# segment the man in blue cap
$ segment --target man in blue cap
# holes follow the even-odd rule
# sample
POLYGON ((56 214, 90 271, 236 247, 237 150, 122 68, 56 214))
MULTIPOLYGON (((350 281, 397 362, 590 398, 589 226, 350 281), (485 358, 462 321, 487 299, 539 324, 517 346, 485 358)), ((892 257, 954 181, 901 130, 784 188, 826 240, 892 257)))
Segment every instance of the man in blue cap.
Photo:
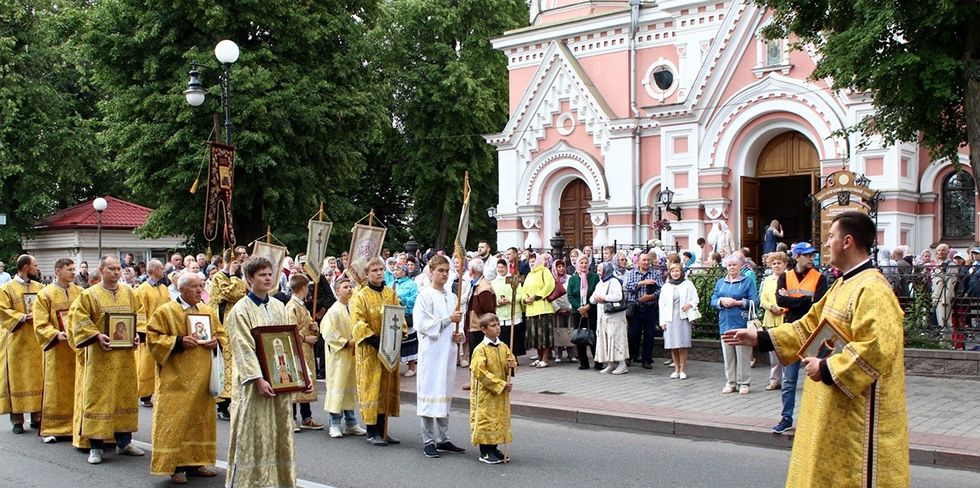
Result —
MULTIPOLYGON (((791 251, 795 261, 794 269, 783 274, 778 278, 776 302, 778 306, 787 310, 784 316, 784 323, 791 323, 803 317, 809 311, 812 304, 818 302, 828 290, 827 278, 812 266, 817 249, 809 243, 801 242, 793 245, 791 251)), ((796 389, 801 363, 797 361, 792 364, 784 366, 781 391, 783 408, 780 422, 772 429, 772 433, 782 433, 793 428, 793 416, 796 398, 796 389)))

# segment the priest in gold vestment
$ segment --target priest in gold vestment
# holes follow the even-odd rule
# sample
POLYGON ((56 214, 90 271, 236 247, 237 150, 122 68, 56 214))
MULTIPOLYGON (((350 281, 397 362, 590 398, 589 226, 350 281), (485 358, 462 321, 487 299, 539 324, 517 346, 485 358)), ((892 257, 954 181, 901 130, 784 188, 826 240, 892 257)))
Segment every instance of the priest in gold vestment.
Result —
MULTIPOLYGON (((69 322, 72 328, 72 340, 76 348, 85 348, 81 402, 75 407, 81 409, 80 435, 87 437, 91 445, 88 461, 91 465, 103 462, 105 440, 115 439, 117 455, 142 456, 144 452, 131 444, 132 435, 138 428, 138 405, 135 356, 132 348, 111 348, 106 326, 109 314, 133 314, 137 325, 146 320, 139 312, 139 306, 134 291, 130 287, 120 283, 121 271, 119 260, 111 256, 105 256, 100 261, 101 283, 84 290, 69 308, 69 322)), ((134 336, 133 347, 139 344, 139 336, 134 336)))
POLYGON ((0 334, 0 414, 9 414, 14 434, 24 433, 24 413, 30 413, 30 428, 39 428, 43 386, 42 362, 42 352, 34 333, 32 304, 25 304, 36 296, 44 286, 37 280, 39 273, 36 259, 29 255, 22 255, 17 260, 17 274, 0 288, 0 316, 2 323, 0 334))
MULTIPOLYGON (((151 259, 147 264, 147 280, 138 286, 135 290, 141 313, 148 319, 152 316, 158 307, 172 301, 168 288, 163 282, 164 274, 164 264, 156 259, 151 259)), ((142 329, 136 330, 140 334, 141 342, 136 351, 136 358, 138 374, 138 395, 142 406, 152 407, 151 398, 154 392, 155 385, 156 363, 149 350, 149 346, 146 340, 146 325, 142 324, 142 329)))
POLYGON ((147 336, 150 353, 158 366, 155 404, 153 412, 151 474, 170 475, 174 484, 186 484, 188 476, 215 477, 216 473, 206 468, 216 463, 216 412, 212 405, 214 400, 210 391, 212 355, 220 341, 227 348, 227 336, 213 309, 202 302, 203 280, 197 273, 183 273, 178 280, 179 298, 157 308, 147 324, 147 336), (207 316, 210 322, 209 339, 202 342, 191 335, 189 324, 201 320, 193 315, 207 316))
POLYGON ((69 344, 66 330, 68 329, 67 316, 71 303, 80 296, 82 289, 74 284, 75 270, 74 262, 67 258, 60 258, 55 263, 56 281, 44 287, 40 292, 34 304, 33 312, 36 337, 44 352, 44 389, 42 405, 42 420, 40 434, 46 443, 55 442, 60 437, 68 437, 72 435, 76 374, 81 372, 80 368, 76 371, 77 351, 69 344))
POLYGON ((253 328, 269 325, 286 325, 289 319, 285 306, 277 300, 271 298, 270 291, 273 287, 273 274, 272 263, 264 257, 257 256, 248 259, 243 270, 252 290, 230 310, 225 322, 233 358, 232 380, 231 428, 226 486, 230 488, 273 487, 295 487, 296 483, 291 406, 292 394, 276 394, 269 383, 263 378, 255 343, 251 332, 253 328))
MULTIPOLYGON (((399 416, 400 392, 399 370, 397 366, 388 372, 378 356, 384 305, 401 305, 395 291, 384 286, 384 263, 380 257, 369 259, 367 266, 367 281, 354 295, 350 303, 350 313, 353 332, 353 340, 356 345, 355 356, 358 396, 362 416, 367 428, 367 442, 373 445, 397 444, 401 442, 387 434, 385 427, 386 416, 399 416)), ((407 323, 402 323, 403 340, 408 335, 407 323)))
POLYGON ((844 273, 801 320, 757 333, 746 328, 727 331, 722 340, 734 345, 759 345, 760 350, 774 350, 783 364, 793 363, 805 342, 825 319, 851 337, 842 351, 824 358, 808 357, 802 359, 809 381, 805 382, 801 410, 788 472, 787 487, 905 487, 910 486, 908 426, 905 395, 903 313, 888 282, 869 261, 869 251, 873 247, 876 231, 873 221, 861 212, 845 212, 834 218, 827 240, 831 264, 844 273))

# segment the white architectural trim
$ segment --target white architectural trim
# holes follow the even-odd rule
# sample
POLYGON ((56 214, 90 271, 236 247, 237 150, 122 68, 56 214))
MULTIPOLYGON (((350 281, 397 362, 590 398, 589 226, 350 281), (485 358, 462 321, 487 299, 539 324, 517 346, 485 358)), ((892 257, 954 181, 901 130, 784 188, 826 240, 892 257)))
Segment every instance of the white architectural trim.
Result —
POLYGON ((589 187, 595 201, 605 201, 607 197, 607 183, 602 169, 592 156, 585 152, 568 145, 565 141, 560 141, 554 146, 540 153, 525 170, 521 177, 519 185, 520 192, 519 201, 521 205, 532 205, 545 204, 544 191, 553 191, 556 184, 551 182, 546 190, 542 188, 551 175, 560 170, 566 168, 574 169, 586 183, 589 187))
MULTIPOLYGON (((954 164, 946 158, 942 160, 933 160, 923 172, 919 184, 919 191, 922 193, 930 193, 934 192, 937 179, 940 175, 945 173, 948 168, 954 164)), ((958 157, 960 165, 965 167, 965 169, 969 169, 970 165, 968 156, 960 154, 958 157)))

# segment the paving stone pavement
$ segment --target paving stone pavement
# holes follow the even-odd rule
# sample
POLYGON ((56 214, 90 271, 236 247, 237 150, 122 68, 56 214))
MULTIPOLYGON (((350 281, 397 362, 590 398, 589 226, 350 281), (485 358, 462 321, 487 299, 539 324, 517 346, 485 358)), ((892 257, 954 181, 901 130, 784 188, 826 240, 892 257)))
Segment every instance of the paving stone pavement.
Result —
MULTIPOLYGON (((689 378, 685 380, 669 379, 672 368, 664 366, 662 358, 657 358, 652 371, 632 366, 628 374, 616 376, 601 374, 593 370, 579 371, 576 363, 554 363, 548 368, 520 367, 515 377, 512 398, 514 413, 561 420, 674 434, 716 438, 785 447, 791 446, 791 435, 772 435, 769 430, 779 420, 782 407, 779 391, 767 391, 769 368, 763 364, 751 370, 751 393, 745 395, 720 393, 725 382, 722 363, 691 361, 686 368, 689 378)), ((975 381, 915 376, 906 376, 906 391, 913 462, 980 469, 980 382, 975 381)), ((402 378, 402 393, 411 401, 415 390, 415 378, 402 378)), ((467 370, 459 369, 456 380, 458 388, 469 381, 467 370)), ((458 389, 454 399, 459 405, 468 401, 468 392, 458 389)), ((809 381, 802 372, 798 387, 797 415, 804 381, 809 381)), ((521 365, 530 361, 522 356, 521 365)))

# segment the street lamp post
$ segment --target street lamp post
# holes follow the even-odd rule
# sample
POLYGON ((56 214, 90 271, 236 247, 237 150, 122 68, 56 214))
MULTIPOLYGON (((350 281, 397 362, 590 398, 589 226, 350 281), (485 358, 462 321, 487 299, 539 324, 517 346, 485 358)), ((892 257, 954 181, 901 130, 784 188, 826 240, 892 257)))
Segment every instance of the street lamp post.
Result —
MULTIPOLYGON (((674 194, 675 193, 666 186, 664 189, 658 193, 658 221, 663 221, 663 211, 665 210, 670 213, 674 214, 677 219, 681 220, 681 208, 677 207, 671 207, 674 194)), ((664 229, 662 226, 658 226, 658 240, 663 241, 662 234, 664 229)))
MULTIPOLYGON (((221 105, 224 116, 225 143, 231 146, 232 142, 233 125, 231 117, 231 65, 236 62, 240 54, 239 46, 230 40, 222 40, 216 46, 214 50, 216 58, 222 65, 224 74, 220 77, 221 91, 221 105)), ((188 104, 192 106, 200 106, 204 102, 206 93, 202 85, 196 63, 192 63, 188 87, 183 93, 188 104)))
POLYGON ((94 200, 92 204, 97 213, 97 225, 98 247, 98 258, 101 262, 102 256, 102 212, 107 209, 108 204, 107 199, 99 197, 94 200))

